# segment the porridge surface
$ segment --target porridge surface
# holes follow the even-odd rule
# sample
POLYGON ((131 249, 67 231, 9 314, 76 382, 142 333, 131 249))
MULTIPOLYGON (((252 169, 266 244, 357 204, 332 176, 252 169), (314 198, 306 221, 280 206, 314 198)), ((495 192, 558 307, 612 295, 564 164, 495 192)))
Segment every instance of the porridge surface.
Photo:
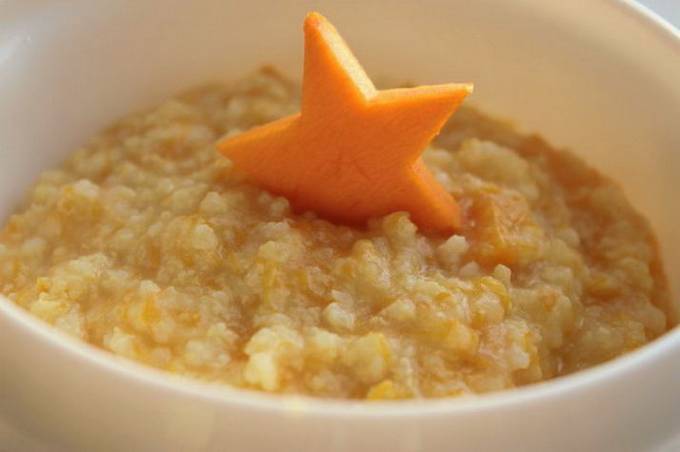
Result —
POLYGON ((466 107, 461 109, 423 157, 442 185, 456 196, 465 213, 465 228, 452 237, 431 237, 420 234, 404 212, 373 220, 365 231, 331 224, 306 213, 294 214, 286 200, 245 184, 213 147, 216 138, 298 111, 298 92, 271 70, 264 70, 234 85, 204 87, 171 100, 150 111, 125 118, 73 154, 62 168, 44 172, 22 206, 0 232, 0 293, 60 330, 119 355, 169 371, 206 380, 269 391, 330 397, 378 399, 455 396, 510 388, 567 374, 615 357, 649 342, 670 328, 670 303, 652 234, 615 185, 571 155, 552 150, 539 138, 522 136, 466 107))

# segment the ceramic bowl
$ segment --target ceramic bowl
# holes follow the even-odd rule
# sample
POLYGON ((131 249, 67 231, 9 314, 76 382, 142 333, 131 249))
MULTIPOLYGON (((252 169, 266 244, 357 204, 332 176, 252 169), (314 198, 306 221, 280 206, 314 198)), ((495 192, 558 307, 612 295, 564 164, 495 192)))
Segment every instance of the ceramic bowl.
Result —
MULTIPOLYGON (((635 205, 648 216, 658 234, 668 275, 676 298, 680 290, 680 217, 677 198, 680 172, 680 38, 675 30, 629 2, 609 0, 507 0, 396 2, 372 0, 333 2, 305 1, 99 1, 75 0, 68 2, 1 2, 0 34, 0 218, 6 218, 40 171, 56 164, 114 118, 145 107, 187 87, 210 80, 236 78, 267 62, 280 67, 292 77, 299 77, 302 53, 301 21, 308 10, 317 9, 337 24, 373 78, 407 79, 425 83, 473 80, 476 92, 470 101, 492 114, 510 119, 523 130, 539 132, 557 146, 566 146, 620 182, 635 205)), ((346 402, 272 396, 185 380, 119 359, 58 334, 7 301, 0 298, 0 414, 25 431, 65 450, 159 450, 460 451, 483 450, 526 451, 645 451, 667 447, 680 432, 680 332, 677 328, 653 343, 622 358, 571 376, 517 390, 464 399, 378 403, 346 402)))

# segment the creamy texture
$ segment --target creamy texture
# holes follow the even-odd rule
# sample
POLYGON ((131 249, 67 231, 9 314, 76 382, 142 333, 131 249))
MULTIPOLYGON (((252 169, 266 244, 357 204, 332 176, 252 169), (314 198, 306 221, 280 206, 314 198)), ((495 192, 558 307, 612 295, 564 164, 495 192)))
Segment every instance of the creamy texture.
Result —
POLYGON ((119 355, 179 374, 261 390, 341 398, 445 397, 505 389, 553 378, 611 359, 650 341, 670 328, 672 311, 649 226, 631 208, 619 188, 568 153, 554 151, 538 138, 519 135, 508 126, 463 107, 423 157, 437 179, 459 200, 465 215, 465 228, 449 238, 422 235, 404 212, 372 220, 365 230, 330 224, 309 213, 293 214, 287 201, 245 183, 213 146, 217 138, 297 111, 299 99, 295 88, 268 69, 233 85, 204 87, 170 100, 152 110, 127 117, 74 153, 63 167, 43 173, 22 206, 0 232, 0 293, 60 330, 119 355))

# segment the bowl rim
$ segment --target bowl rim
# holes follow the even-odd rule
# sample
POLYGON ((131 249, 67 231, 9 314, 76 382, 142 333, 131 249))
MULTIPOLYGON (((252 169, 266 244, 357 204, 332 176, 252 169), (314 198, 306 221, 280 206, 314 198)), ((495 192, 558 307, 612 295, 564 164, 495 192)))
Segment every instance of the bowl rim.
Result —
MULTIPOLYGON (((170 373, 118 356, 60 332, 0 294, 0 315, 57 353, 68 354, 86 366, 94 366, 96 371, 105 372, 134 384, 154 390, 196 399, 220 406, 237 406, 271 413, 291 411, 319 416, 375 418, 396 418, 415 415, 452 415, 477 413, 515 406, 571 397, 604 381, 611 381, 637 369, 648 366, 680 348, 680 324, 676 326, 657 339, 625 355, 570 375, 522 387, 484 394, 452 398, 428 399, 412 399, 397 401, 372 401, 317 398, 303 395, 274 394, 217 383, 211 383, 170 373)), ((647 7, 632 0, 601 0, 607 7, 619 10, 656 36, 673 50, 680 52, 680 31, 647 7)))

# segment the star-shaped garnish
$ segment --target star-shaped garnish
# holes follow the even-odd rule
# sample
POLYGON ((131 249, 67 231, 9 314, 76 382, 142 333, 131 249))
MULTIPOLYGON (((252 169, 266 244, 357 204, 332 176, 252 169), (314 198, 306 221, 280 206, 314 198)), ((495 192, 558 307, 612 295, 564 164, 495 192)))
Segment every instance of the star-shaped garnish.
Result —
POLYGON ((397 211, 407 211, 421 229, 449 233, 460 225, 459 208, 452 196, 437 183, 420 158, 421 153, 472 89, 470 84, 450 84, 378 91, 333 25, 318 13, 309 13, 304 23, 305 43, 304 66, 301 112, 219 141, 217 146, 221 153, 232 160, 236 168, 246 174, 248 180, 270 191, 287 197, 297 211, 311 210, 332 221, 360 225, 368 219, 397 211))

